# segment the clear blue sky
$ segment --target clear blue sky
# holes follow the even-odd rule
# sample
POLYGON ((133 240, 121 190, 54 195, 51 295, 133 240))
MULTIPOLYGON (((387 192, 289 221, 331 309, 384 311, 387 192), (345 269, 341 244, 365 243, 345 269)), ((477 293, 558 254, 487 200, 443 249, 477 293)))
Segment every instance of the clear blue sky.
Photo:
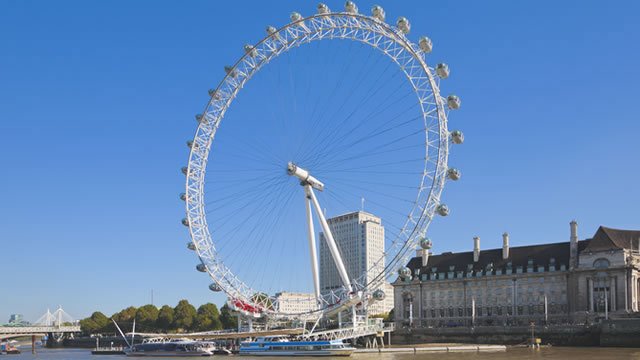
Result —
MULTIPOLYGON (((154 288, 155 304, 175 304, 184 297, 196 304, 225 301, 207 290, 208 280, 194 270, 196 257, 185 249, 188 234, 179 222, 184 206, 177 198, 185 180, 179 170, 187 161, 186 141, 195 131, 193 116, 204 107, 207 89, 221 81, 223 66, 237 60, 244 43, 260 40, 267 24, 284 25, 293 9, 307 15, 315 11, 315 2, 112 1, 108 2, 64 1, 53 2, 5 0, 0 2, 0 174, 0 272, 4 280, 0 290, 0 324, 12 313, 23 313, 30 321, 59 304, 78 319, 98 309, 109 315, 126 306, 147 304, 154 288)), ((502 231, 511 232, 512 246, 568 240, 570 219, 579 221, 581 239, 591 236, 599 225, 637 229, 640 198, 638 84, 640 80, 640 27, 637 21, 640 5, 633 1, 571 1, 409 2, 389 1, 383 4, 391 21, 404 14, 412 21, 412 40, 425 33, 434 40, 433 61, 446 61, 452 68, 452 77, 443 83, 444 93, 455 92, 463 99, 463 108, 451 116, 451 127, 464 130, 467 142, 452 153, 451 162, 463 171, 463 179, 444 190, 453 215, 435 222, 430 232, 437 252, 471 250, 473 235, 481 235, 483 248, 500 247, 502 231)), ((241 116, 244 109, 262 110, 257 85, 229 116, 241 116)), ((362 12, 368 12, 373 2, 357 2, 362 12)), ((344 6, 340 1, 327 3, 334 9, 344 6)), ((305 243, 295 250, 306 257, 305 243)), ((283 255, 295 258, 293 248, 283 255)))

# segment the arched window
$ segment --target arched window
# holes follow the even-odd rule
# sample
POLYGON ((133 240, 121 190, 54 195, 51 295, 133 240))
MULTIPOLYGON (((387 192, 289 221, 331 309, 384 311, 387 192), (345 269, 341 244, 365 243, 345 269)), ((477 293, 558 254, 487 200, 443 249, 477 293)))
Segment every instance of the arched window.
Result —
POLYGON ((597 269, 604 269, 609 267, 610 266, 610 262, 607 259, 603 258, 598 258, 600 259, 596 259, 593 264, 593 267, 597 269))

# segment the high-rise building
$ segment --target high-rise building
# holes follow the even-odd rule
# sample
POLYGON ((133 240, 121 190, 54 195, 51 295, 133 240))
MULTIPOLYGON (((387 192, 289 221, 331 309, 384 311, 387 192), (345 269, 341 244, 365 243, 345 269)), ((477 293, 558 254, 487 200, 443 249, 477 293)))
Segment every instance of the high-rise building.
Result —
POLYGON ((9 320, 9 324, 13 324, 14 325, 23 323, 23 318, 22 314, 11 314, 9 320))
MULTIPOLYGON (((383 257, 385 249, 385 235, 384 228, 379 217, 363 211, 358 211, 327 219, 330 228, 339 250, 349 277, 352 281, 359 278, 365 285, 371 281, 370 277, 383 271, 385 265, 383 257), (378 270, 373 269, 374 265, 378 270)), ((319 247, 320 287, 321 293, 326 293, 343 285, 335 264, 325 240, 324 233, 320 232, 319 247)), ((386 294, 385 300, 371 305, 368 310, 370 314, 378 314, 390 311, 393 307, 392 288, 385 282, 381 287, 386 294)))

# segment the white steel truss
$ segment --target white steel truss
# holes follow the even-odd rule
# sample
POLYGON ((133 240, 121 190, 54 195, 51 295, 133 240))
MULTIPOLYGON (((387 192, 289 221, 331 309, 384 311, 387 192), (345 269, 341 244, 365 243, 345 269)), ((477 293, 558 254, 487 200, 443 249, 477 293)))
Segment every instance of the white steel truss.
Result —
POLYGON ((266 315, 299 316, 311 314, 292 314, 278 313, 274 304, 275 299, 264 296, 254 296, 262 292, 248 286, 227 267, 219 257, 206 220, 204 187, 207 161, 216 132, 225 113, 239 92, 253 75, 277 56, 291 49, 314 41, 336 39, 357 41, 375 48, 395 62, 413 88, 423 115, 425 142, 425 162, 415 201, 399 234, 391 243, 382 257, 360 278, 350 280, 355 289, 343 288, 322 296, 320 311, 333 307, 349 297, 349 292, 373 290, 380 287, 384 281, 394 276, 396 269, 405 265, 419 244, 419 237, 424 236, 440 202, 446 178, 449 147, 446 100, 440 95, 439 82, 434 69, 427 65, 425 55, 419 46, 411 42, 401 30, 372 16, 343 12, 330 12, 306 17, 288 24, 274 31, 254 45, 245 47, 245 54, 230 68, 225 69, 227 74, 215 90, 210 92, 211 97, 203 113, 199 118, 199 125, 192 143, 186 175, 186 220, 195 249, 205 270, 238 310, 256 316, 266 315))

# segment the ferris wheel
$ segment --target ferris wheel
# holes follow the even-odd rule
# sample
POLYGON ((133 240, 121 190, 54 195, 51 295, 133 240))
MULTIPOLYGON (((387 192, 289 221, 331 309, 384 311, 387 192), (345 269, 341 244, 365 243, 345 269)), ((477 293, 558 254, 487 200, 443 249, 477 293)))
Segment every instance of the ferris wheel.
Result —
POLYGON ((224 67, 225 75, 217 87, 208 91, 209 100, 202 114, 195 115, 198 125, 193 140, 186 142, 190 150, 188 166, 181 168, 186 178, 186 191, 179 196, 186 203, 186 216, 181 222, 189 229, 191 240, 187 245, 200 258, 196 269, 211 276, 210 290, 225 293, 234 309, 250 317, 324 315, 385 299, 384 283, 412 276, 406 264, 419 248, 427 252, 433 246, 425 234, 435 216, 447 216, 450 210, 441 198, 446 180, 459 180, 461 171, 448 166, 449 145, 464 143, 462 131, 448 131, 447 114, 462 104, 456 95, 441 96, 440 81, 451 75, 447 64, 427 65, 433 42, 425 35, 414 44, 408 37, 411 28, 409 20, 401 16, 394 25, 387 23, 384 8, 374 5, 369 16, 361 13, 353 2, 347 1, 342 11, 331 11, 326 4, 318 4, 316 14, 305 17, 297 12, 290 14, 290 22, 279 28, 267 26, 265 37, 253 45, 245 45, 243 54, 233 65, 224 67), (361 228, 338 224, 329 217, 355 211, 365 212, 377 219, 381 246, 371 250, 362 240, 361 228), (279 307, 277 293, 291 290, 312 294, 315 305, 309 309, 279 307), (323 274, 338 279, 331 284, 323 283, 323 274))

